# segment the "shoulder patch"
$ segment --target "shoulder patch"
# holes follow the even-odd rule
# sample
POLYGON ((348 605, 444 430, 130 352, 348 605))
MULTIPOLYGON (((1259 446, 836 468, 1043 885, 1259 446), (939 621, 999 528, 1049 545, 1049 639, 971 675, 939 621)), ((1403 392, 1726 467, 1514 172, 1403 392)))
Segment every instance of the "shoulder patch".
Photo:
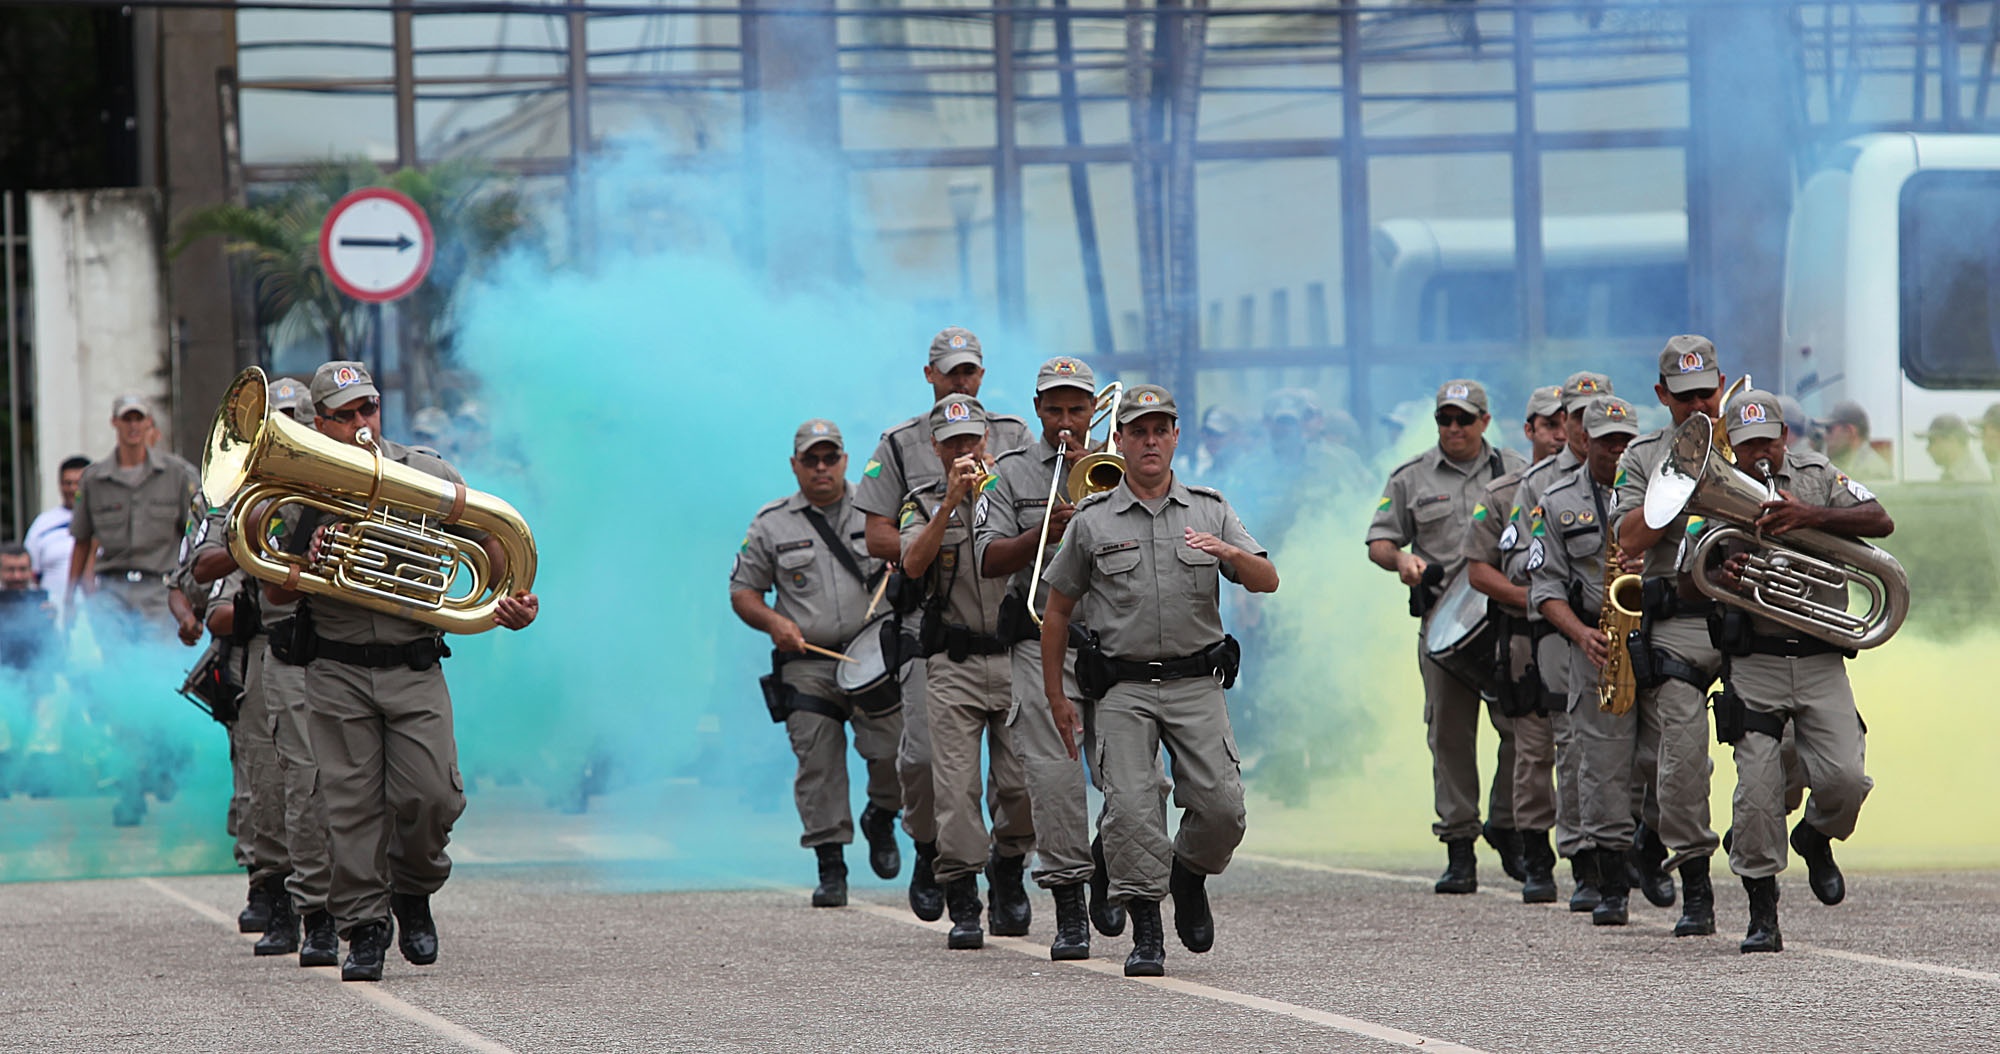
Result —
POLYGON ((1622 487, 1626 484, 1628 477, 1627 469, 1621 464, 1617 469, 1612 484, 1614 488, 1622 487))
POLYGON ((1510 523, 1503 531, 1497 543, 1498 547, 1501 551, 1511 551, 1519 540, 1519 531, 1518 524, 1510 523))
POLYGON ((1484 522, 1488 517, 1488 507, 1483 503, 1476 504, 1472 514, 1472 520, 1476 522, 1484 522))
POLYGON ((871 458, 864 467, 862 474, 868 478, 878 478, 881 474, 883 466, 881 462, 871 458))
POLYGON ((1837 472, 1836 477, 1838 484, 1846 488, 1857 501, 1865 502, 1877 500, 1876 495, 1862 484, 1843 473, 1837 472))
POLYGON ((1546 558, 1544 543, 1537 530, 1537 538, 1531 540, 1526 561, 1524 566, 1527 571, 1532 572, 1538 570, 1544 565, 1546 558))

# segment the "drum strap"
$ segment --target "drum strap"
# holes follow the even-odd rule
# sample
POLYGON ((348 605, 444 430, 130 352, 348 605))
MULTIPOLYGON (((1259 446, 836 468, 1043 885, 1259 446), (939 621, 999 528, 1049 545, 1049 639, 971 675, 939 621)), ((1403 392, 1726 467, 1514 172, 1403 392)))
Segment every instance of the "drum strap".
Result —
POLYGON ((869 579, 861 570, 848 547, 841 542, 833 529, 815 509, 808 508, 803 511, 804 516, 819 535, 842 567, 855 577, 865 590, 869 585, 869 579))

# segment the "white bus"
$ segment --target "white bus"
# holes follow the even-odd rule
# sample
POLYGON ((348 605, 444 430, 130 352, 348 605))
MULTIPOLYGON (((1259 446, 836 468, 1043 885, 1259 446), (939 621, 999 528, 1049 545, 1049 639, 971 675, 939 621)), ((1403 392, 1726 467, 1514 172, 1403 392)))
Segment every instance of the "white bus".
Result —
POLYGON ((1823 418, 1837 402, 1852 400, 1868 412, 1874 445, 1889 459, 1898 480, 1921 482, 1940 480, 1940 467, 1930 458, 1924 437, 1939 414, 1956 414, 1971 427, 1972 475, 1990 474, 1979 448, 1980 419, 2000 398, 2000 136, 1884 133, 1857 137, 1838 147, 1795 197, 1788 231, 1782 329, 1782 390, 1800 399, 1810 413, 1823 418))

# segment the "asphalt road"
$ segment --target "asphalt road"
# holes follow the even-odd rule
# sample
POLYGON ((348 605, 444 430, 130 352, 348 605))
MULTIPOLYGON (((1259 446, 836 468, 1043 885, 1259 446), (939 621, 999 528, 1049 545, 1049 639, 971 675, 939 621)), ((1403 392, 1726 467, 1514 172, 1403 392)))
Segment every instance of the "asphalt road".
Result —
MULTIPOLYGON (((974 952, 947 952, 940 927, 917 923, 890 885, 861 886, 846 910, 812 910, 795 888, 647 891, 623 839, 576 837, 550 862, 465 863, 436 903, 444 954, 437 966, 413 968, 392 952, 382 984, 342 984, 335 969, 299 969, 294 958, 256 959, 233 925, 244 887, 235 875, 0 884, 0 1051, 1027 1051, 1380 1051, 1397 1046, 1484 1051, 1990 1051, 2000 1048, 2000 872, 1851 872, 1847 904, 1820 907, 1795 873, 1783 878, 1784 954, 1744 956, 1735 949, 1746 919, 1741 887, 1719 879, 1721 935, 1677 940, 1667 934, 1674 913, 1639 904, 1631 927, 1599 930, 1557 906, 1523 906, 1504 880, 1471 897, 1431 894, 1427 859, 1381 869, 1249 855, 1213 884, 1220 933, 1214 952, 1196 957, 1169 940, 1168 979, 1141 982, 1121 976, 1127 940, 1096 937, 1091 962, 1059 965, 1046 959, 1054 909, 1037 893, 1034 934, 974 952)), ((472 832, 464 856, 499 860, 472 832)))

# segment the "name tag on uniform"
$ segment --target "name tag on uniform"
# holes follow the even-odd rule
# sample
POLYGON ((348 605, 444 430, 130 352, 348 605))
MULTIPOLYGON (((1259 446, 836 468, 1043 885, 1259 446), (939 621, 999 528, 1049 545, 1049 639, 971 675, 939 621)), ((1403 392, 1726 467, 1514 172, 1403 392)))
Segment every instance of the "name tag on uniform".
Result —
POLYGON ((812 539, 806 539, 778 544, 774 549, 779 553, 811 548, 814 543, 812 539))
POLYGON ((1450 494, 1439 494, 1418 498, 1413 504, 1412 508, 1420 508, 1438 502, 1450 500, 1450 494))
POLYGON ((1045 506, 1047 503, 1047 498, 1022 498, 1014 500, 1013 504, 1015 508, 1028 508, 1045 506))
POLYGON ((1107 543, 1099 546, 1093 551, 1095 555, 1101 555, 1139 548, 1140 542, 1136 540, 1127 540, 1129 541, 1107 543))

